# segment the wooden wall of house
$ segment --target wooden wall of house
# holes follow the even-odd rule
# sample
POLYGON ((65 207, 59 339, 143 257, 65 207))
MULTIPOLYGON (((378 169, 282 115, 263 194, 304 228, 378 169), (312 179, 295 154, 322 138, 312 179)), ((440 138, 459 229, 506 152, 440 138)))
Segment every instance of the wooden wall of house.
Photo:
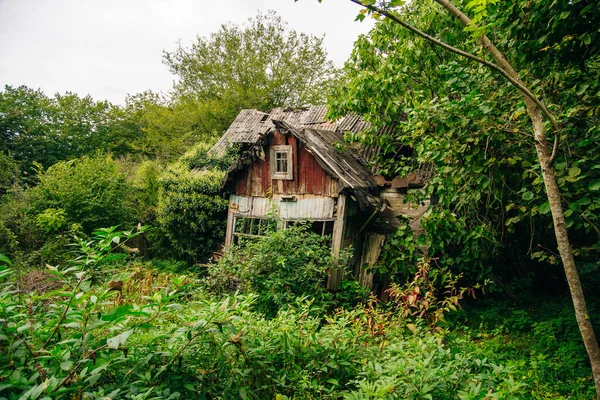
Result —
POLYGON ((283 135, 276 131, 271 138, 271 145, 291 145, 293 152, 293 180, 271 180, 269 147, 265 148, 265 160, 257 159, 247 170, 236 177, 235 193, 239 195, 263 197, 268 197, 269 194, 275 195, 279 194, 298 195, 310 194, 331 197, 337 197, 339 192, 337 180, 328 176, 316 160, 296 138, 291 135, 283 135))

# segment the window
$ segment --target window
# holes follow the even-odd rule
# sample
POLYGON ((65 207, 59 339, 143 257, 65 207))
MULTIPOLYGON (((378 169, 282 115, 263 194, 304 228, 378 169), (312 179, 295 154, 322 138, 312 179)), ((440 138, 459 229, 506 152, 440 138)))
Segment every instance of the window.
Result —
POLYGON ((233 221, 232 244, 241 245, 265 236, 270 233, 282 228, 285 229, 291 226, 300 225, 307 225, 309 230, 323 237, 325 242, 330 246, 335 220, 282 220, 278 222, 276 219, 265 217, 249 217, 235 216, 233 221))
POLYGON ((293 167, 292 148, 288 145, 276 145, 271 147, 270 154, 271 179, 288 180, 293 180, 293 167))
POLYGON ((284 228, 300 224, 304 225, 304 224, 308 225, 309 230, 323 237, 325 242, 330 246, 331 246, 332 237, 335 220, 287 220, 282 223, 284 228))
POLYGON ((253 239, 263 237, 269 232, 271 232, 277 229, 277 224, 275 220, 271 218, 236 217, 234 217, 233 244, 241 244, 253 239))

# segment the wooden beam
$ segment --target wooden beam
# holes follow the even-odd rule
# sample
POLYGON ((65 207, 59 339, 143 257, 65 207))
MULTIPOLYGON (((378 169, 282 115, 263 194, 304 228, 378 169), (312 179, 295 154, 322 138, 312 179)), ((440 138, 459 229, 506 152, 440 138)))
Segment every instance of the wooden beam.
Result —
POLYGON ((230 207, 228 207, 227 228, 226 226, 225 248, 226 250, 232 245, 233 241, 233 235, 235 220, 234 215, 231 209, 232 201, 230 197, 230 207))
POLYGON ((372 289, 373 283, 373 277, 374 275, 371 269, 376 263, 379 257, 385 237, 386 236, 375 233, 367 233, 365 239, 363 253, 361 259, 357 280, 364 286, 369 289, 372 289))
MULTIPOLYGON (((334 223, 332 238, 332 252, 335 257, 339 257, 343 244, 343 240, 345 225, 346 203, 346 195, 340 194, 337 201, 337 212, 336 219, 334 223)), ((343 268, 337 268, 334 266, 329 269, 329 273, 327 285, 328 289, 333 290, 337 290, 339 287, 343 278, 343 268)))

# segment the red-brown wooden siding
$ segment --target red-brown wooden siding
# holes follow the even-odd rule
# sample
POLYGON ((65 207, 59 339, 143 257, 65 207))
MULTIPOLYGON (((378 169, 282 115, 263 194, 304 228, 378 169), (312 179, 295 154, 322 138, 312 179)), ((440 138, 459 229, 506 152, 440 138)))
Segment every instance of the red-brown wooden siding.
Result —
POLYGON ((293 162, 293 180, 272 180, 270 168, 270 153, 269 148, 265 148, 265 160, 258 159, 244 172, 239 175, 236 181, 236 195, 266 197, 270 187, 272 195, 283 194, 298 195, 311 194, 332 197, 337 197, 339 192, 337 179, 329 177, 315 159, 297 139, 290 135, 282 135, 276 131, 271 138, 271 145, 288 145, 292 146, 293 162))

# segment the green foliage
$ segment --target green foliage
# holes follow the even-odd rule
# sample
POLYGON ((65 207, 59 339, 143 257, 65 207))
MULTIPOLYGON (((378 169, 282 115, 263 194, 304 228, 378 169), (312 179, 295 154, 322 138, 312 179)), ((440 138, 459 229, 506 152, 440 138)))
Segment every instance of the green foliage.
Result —
POLYGON ((217 244, 222 242, 225 232, 228 200, 224 199, 220 191, 221 184, 224 174, 217 170, 190 170, 180 164, 175 164, 161 177, 157 213, 161 231, 169 241, 169 245, 173 248, 176 256, 183 257, 191 261, 203 260, 210 252, 215 250, 217 244))
POLYGON ((228 146, 224 155, 222 156, 216 156, 208 153, 212 146, 212 143, 199 143, 187 152, 180 158, 180 162, 188 168, 201 170, 204 169, 216 169, 225 171, 239 158, 240 150, 237 145, 228 146))
POLYGON ((51 98, 39 90, 34 90, 23 86, 17 87, 5 86, 4 91, 0 92, 0 147, 7 150, 15 160, 19 162, 22 171, 29 172, 35 161, 47 168, 59 161, 75 158, 98 151, 109 151, 120 155, 129 151, 128 143, 136 132, 122 123, 125 117, 123 110, 105 101, 94 101, 90 96, 80 97, 72 93, 58 94, 51 98))
POLYGON ((323 38, 304 34, 288 29, 285 22, 272 11, 265 14, 259 14, 242 26, 223 24, 219 30, 204 38, 198 37, 189 49, 180 45, 174 52, 164 52, 164 62, 179 79, 175 84, 176 96, 183 101, 195 101, 205 130, 223 132, 241 109, 250 108, 269 110, 275 107, 297 107, 323 103, 329 82, 333 76, 333 63, 328 60, 323 44, 323 38))
POLYGON ((120 224, 126 226, 132 222, 131 213, 126 202, 129 188, 126 183, 126 178, 115 161, 108 155, 98 155, 91 157, 85 156, 76 160, 57 163, 39 175, 40 184, 29 191, 31 199, 31 212, 38 216, 50 209, 64 210, 65 223, 72 224, 79 223, 87 233, 100 226, 104 226, 120 224))
POLYGON ((355 398, 457 398, 480 398, 485 395, 507 398, 523 389, 514 379, 509 368, 453 351, 425 332, 408 333, 399 322, 371 307, 350 311, 340 310, 324 320, 309 301, 295 302, 268 321, 250 309, 254 298, 236 295, 220 301, 207 300, 190 278, 149 272, 135 260, 126 268, 113 264, 126 255, 114 252, 134 233, 121 233, 112 228, 95 232, 92 240, 79 242, 80 256, 71 268, 49 270, 60 288, 46 292, 16 293, 9 260, 0 254, 0 317, 4 322, 0 327, 0 389, 6 398, 71 398, 75 395, 91 398, 241 398, 254 399, 277 398, 328 399, 355 398), (117 266, 120 273, 110 270, 111 265, 117 266))
POLYGON ((130 141, 134 154, 158 159, 167 162, 173 161, 185 153, 190 146, 200 140, 212 140, 216 135, 215 131, 206 125, 204 107, 197 101, 185 98, 167 98, 149 91, 134 95, 126 97, 126 106, 124 111, 126 115, 125 123, 138 134, 130 141))
POLYGON ((20 172, 17 163, 10 157, 2 152, 0 152, 0 200, 18 181, 20 172))
POLYGON ((332 299, 331 293, 326 290, 325 285, 329 268, 335 268, 336 261, 325 239, 309 231, 306 225, 297 225, 291 227, 270 232, 263 238, 249 240, 241 245, 232 248, 217 263, 210 266, 206 284, 215 292, 224 292, 236 290, 257 294, 256 309, 271 316, 275 315, 277 311, 294 302, 297 297, 308 296, 315 301, 316 305, 327 308, 332 299))
POLYGON ((14 258, 17 258, 19 252, 23 250, 30 251, 39 248, 41 239, 39 226, 35 220, 35 216, 28 213, 30 206, 28 195, 22 188, 16 188, 3 197, 0 203, 0 251, 14 258))
POLYGON ((39 227, 44 231, 48 233, 56 232, 62 228, 66 225, 66 217, 65 210, 63 209, 48 208, 41 213, 36 216, 36 221, 39 227))
MULTIPOLYGON (((473 281, 489 276, 492 269, 508 278, 528 272, 544 271, 560 262, 550 250, 556 246, 552 233, 552 222, 532 138, 531 125, 518 92, 506 82, 485 68, 431 45, 389 20, 381 19, 369 34, 359 39, 345 68, 345 81, 335 91, 329 102, 333 118, 352 112, 358 113, 378 127, 385 125, 394 128, 389 135, 375 134, 375 130, 347 136, 349 140, 381 148, 376 162, 387 177, 403 175, 420 168, 433 169, 434 174, 423 190, 409 193, 412 201, 431 200, 431 206, 421 222, 426 233, 419 239, 400 231, 388 247, 386 269, 402 277, 414 270, 414 250, 424 245, 431 256, 440 256, 438 264, 473 281), (530 262, 528 254, 547 264, 539 266, 530 262)), ((523 2, 472 1, 456 4, 462 9, 471 8, 483 32, 493 32, 493 41, 520 71, 525 71, 526 80, 559 117, 563 127, 556 170, 565 205, 567 223, 579 262, 597 262, 599 203, 597 188, 600 174, 597 144, 600 133, 598 121, 600 81, 597 72, 600 61, 596 44, 588 39, 598 34, 590 22, 596 13, 589 2, 523 2)), ((472 31, 464 29, 452 16, 439 10, 432 0, 416 1, 397 9, 402 19, 448 43, 476 54, 481 51, 472 31)), ((399 5, 383 2, 392 8, 399 5)))
MULTIPOLYGON (((492 363, 501 363, 511 368, 515 376, 519 376, 522 383, 526 384, 531 397, 553 399, 575 398, 580 399, 593 398, 595 394, 588 359, 572 309, 571 300, 565 297, 551 299, 538 297, 529 299, 517 307, 509 302, 490 299, 480 300, 472 304, 465 304, 465 309, 449 318, 451 323, 447 338, 450 346, 459 345, 461 350, 479 358, 485 357, 492 363)), ((591 303, 591 315, 597 315, 597 304, 591 303)))
POLYGON ((134 210, 134 214, 139 222, 145 225, 156 225, 156 211, 158 204, 160 185, 160 177, 164 167, 159 161, 151 161, 147 160, 133 165, 132 170, 129 175, 128 183, 130 187, 128 203, 132 204, 134 210))

